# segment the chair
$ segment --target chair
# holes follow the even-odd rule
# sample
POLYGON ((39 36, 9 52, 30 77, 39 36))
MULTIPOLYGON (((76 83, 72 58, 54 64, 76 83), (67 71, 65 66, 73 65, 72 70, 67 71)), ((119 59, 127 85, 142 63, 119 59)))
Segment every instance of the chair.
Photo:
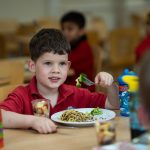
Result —
POLYGON ((24 63, 16 60, 15 61, 4 59, 6 60, 0 60, 0 83, 3 83, 1 84, 0 85, 1 86, 11 84, 22 84, 24 80, 24 63), (3 82, 4 79, 7 82, 3 82))
POLYGON ((110 37, 110 59, 111 65, 116 66, 123 66, 133 65, 135 62, 135 56, 134 52, 135 48, 137 45, 140 39, 140 37, 139 32, 135 29, 137 28, 123 28, 117 29, 111 32, 110 37))
POLYGON ((0 86, 0 102, 4 100, 11 91, 15 89, 18 85, 6 85, 4 86, 0 86))
POLYGON ((7 34, 11 34, 16 32, 18 28, 19 24, 16 20, 11 19, 9 20, 0 20, 0 33, 7 34))
MULTIPOLYGON (((102 49, 99 44, 99 40, 98 35, 95 31, 92 30, 88 30, 86 33, 88 42, 92 50, 93 55, 94 59, 94 78, 97 74, 97 73, 101 71, 102 63, 102 54, 101 56, 102 49)), ((98 87, 96 87, 96 91, 98 91, 101 89, 98 87)))
POLYGON ((91 46, 93 54, 94 60, 94 76, 99 72, 101 71, 102 65, 102 60, 101 56, 102 48, 99 47, 101 46, 96 45, 92 45, 94 46, 91 46))
POLYGON ((16 33, 16 39, 19 45, 19 49, 21 57, 22 56, 29 56, 29 43, 33 35, 37 32, 38 28, 37 23, 35 22, 31 22, 27 23, 21 24, 20 25, 16 33))
POLYGON ((90 21, 90 29, 96 32, 98 36, 99 42, 99 44, 106 42, 106 41, 108 37, 108 28, 106 23, 102 18, 98 17, 93 17, 90 21))
POLYGON ((17 36, 14 34, 9 35, 11 34, 1 34, 0 32, 0 58, 5 58, 13 55, 16 56, 18 55, 19 48, 19 44, 17 42, 15 38, 17 36))
MULTIPOLYGON (((102 70, 102 57, 101 53, 102 55, 101 51, 102 53, 102 48, 98 45, 91 45, 92 50, 94 58, 94 78, 97 74, 98 73, 102 70)), ((96 91, 100 91, 103 89, 98 86, 96 86, 96 91)))
POLYGON ((60 29, 60 26, 59 21, 53 18, 47 17, 43 18, 39 18, 36 22, 39 29, 44 28, 51 28, 60 29))
MULTIPOLYGON (((119 28, 114 30, 110 33, 109 42, 110 49, 109 58, 109 68, 111 68, 113 72, 117 72, 114 76, 118 76, 120 73, 121 70, 121 73, 122 72, 124 68, 128 67, 130 68, 131 66, 132 68, 135 63, 135 53, 134 51, 136 47, 139 42, 140 38, 140 34, 137 28, 131 27, 127 27, 129 28, 119 28), (118 71, 119 69, 120 71, 118 73, 118 71)), ((108 65, 108 62, 107 63, 108 65)))
POLYGON ((1 58, 6 57, 12 54, 17 54, 18 50, 18 44, 15 39, 16 32, 18 28, 19 24, 16 20, 0 20, 0 56, 1 58))
POLYGON ((91 46, 95 45, 99 45, 99 38, 97 32, 93 30, 87 30, 86 33, 88 42, 91 46))
POLYGON ((102 62, 101 55, 102 48, 99 46, 99 42, 98 35, 95 31, 91 30, 87 30, 86 33, 88 42, 92 49, 94 60, 94 75, 95 75, 101 70, 101 66, 102 62))

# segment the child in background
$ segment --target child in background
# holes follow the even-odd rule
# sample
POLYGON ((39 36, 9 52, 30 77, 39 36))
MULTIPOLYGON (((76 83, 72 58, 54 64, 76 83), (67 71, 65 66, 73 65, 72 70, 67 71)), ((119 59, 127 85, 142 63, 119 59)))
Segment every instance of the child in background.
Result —
POLYGON ((65 82, 70 65, 70 61, 68 61, 68 55, 70 52, 70 46, 68 42, 64 36, 59 30, 53 29, 42 29, 36 34, 32 38, 29 45, 31 58, 29 62, 29 68, 32 73, 35 73, 35 75, 29 84, 25 86, 19 86, 13 91, 8 96, 4 101, 0 103, 0 109, 2 109, 3 124, 4 128, 22 128, 26 129, 31 128, 41 133, 51 133, 56 131, 57 127, 49 118, 41 117, 33 115, 32 101, 39 99, 45 99, 49 101, 50 107, 50 116, 56 112, 68 109, 69 107, 80 108, 94 108, 99 107, 103 108, 118 109, 119 107, 118 88, 113 82, 113 78, 109 73, 103 72, 98 73, 95 79, 95 84, 101 85, 107 89, 107 96, 102 93, 92 93, 88 90, 74 87, 74 86, 62 84, 65 82))
MULTIPOLYGON (((86 22, 85 18, 82 13, 76 12, 69 12, 62 17, 60 23, 61 21, 61 27, 64 34, 68 41, 70 42, 71 46, 71 52, 69 56, 69 60, 71 61, 71 69, 74 73, 74 75, 68 77, 66 81, 67 84, 75 85, 75 80, 80 74, 81 73, 85 73, 88 77, 88 78, 92 80, 93 79, 94 67, 93 57, 92 50, 87 41, 87 38, 85 32, 85 26, 86 22)), ((89 90, 93 91, 95 90, 94 85, 93 87, 89 87, 89 90)))

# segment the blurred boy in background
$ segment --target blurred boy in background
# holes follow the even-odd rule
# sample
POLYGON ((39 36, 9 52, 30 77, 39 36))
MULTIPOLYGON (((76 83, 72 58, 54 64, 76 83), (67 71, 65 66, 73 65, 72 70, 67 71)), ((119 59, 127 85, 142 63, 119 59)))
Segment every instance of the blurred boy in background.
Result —
MULTIPOLYGON (((94 65, 93 58, 92 50, 87 41, 87 38, 85 32, 85 26, 86 22, 85 18, 81 13, 72 11, 64 15, 61 19, 61 22, 60 20, 62 30, 65 36, 70 43, 71 45, 71 54, 69 55, 69 59, 71 62, 71 70, 73 71, 73 75, 68 77, 66 83, 68 84, 75 85, 75 80, 80 74, 81 73, 85 73, 88 77, 89 79, 93 80, 94 65)), ((94 86, 89 88, 92 92, 93 91, 95 90, 94 86)))

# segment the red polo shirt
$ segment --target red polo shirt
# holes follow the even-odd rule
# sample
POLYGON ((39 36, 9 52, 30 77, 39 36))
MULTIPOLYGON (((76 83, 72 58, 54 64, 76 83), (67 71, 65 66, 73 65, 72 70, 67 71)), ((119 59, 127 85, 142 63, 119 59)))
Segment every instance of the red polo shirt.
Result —
MULTIPOLYGON (((105 95, 101 93, 92 93, 88 90, 84 89, 80 89, 70 85, 66 85, 64 84, 60 86, 59 91, 59 95, 58 100, 56 106, 50 109, 50 115, 59 111, 64 110, 71 106, 77 108, 86 108, 99 107, 103 108, 105 107, 106 95, 105 95)), ((11 111, 22 114, 27 114, 32 115, 33 113, 31 102, 33 100, 43 98, 39 93, 37 89, 36 83, 36 79, 34 76, 30 83, 26 86, 20 86, 18 87, 13 91, 8 96, 4 101, 0 103, 0 108, 9 111, 11 111)))

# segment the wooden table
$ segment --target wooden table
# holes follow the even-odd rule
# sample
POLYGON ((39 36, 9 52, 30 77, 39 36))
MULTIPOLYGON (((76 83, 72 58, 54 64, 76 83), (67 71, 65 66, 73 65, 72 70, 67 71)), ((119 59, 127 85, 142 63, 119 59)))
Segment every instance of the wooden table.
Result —
MULTIPOLYGON (((38 134, 31 130, 12 130, 8 129, 4 130, 5 148, 7 150, 37 150, 65 150, 90 150, 97 145, 96 132, 94 127, 79 128, 75 128, 59 127, 57 133, 53 134, 45 134, 47 135, 42 134, 38 134)), ((116 117, 116 120, 115 118, 117 124, 116 129, 117 127, 117 141, 128 141, 130 140, 129 123, 129 119, 127 118, 116 117)))

